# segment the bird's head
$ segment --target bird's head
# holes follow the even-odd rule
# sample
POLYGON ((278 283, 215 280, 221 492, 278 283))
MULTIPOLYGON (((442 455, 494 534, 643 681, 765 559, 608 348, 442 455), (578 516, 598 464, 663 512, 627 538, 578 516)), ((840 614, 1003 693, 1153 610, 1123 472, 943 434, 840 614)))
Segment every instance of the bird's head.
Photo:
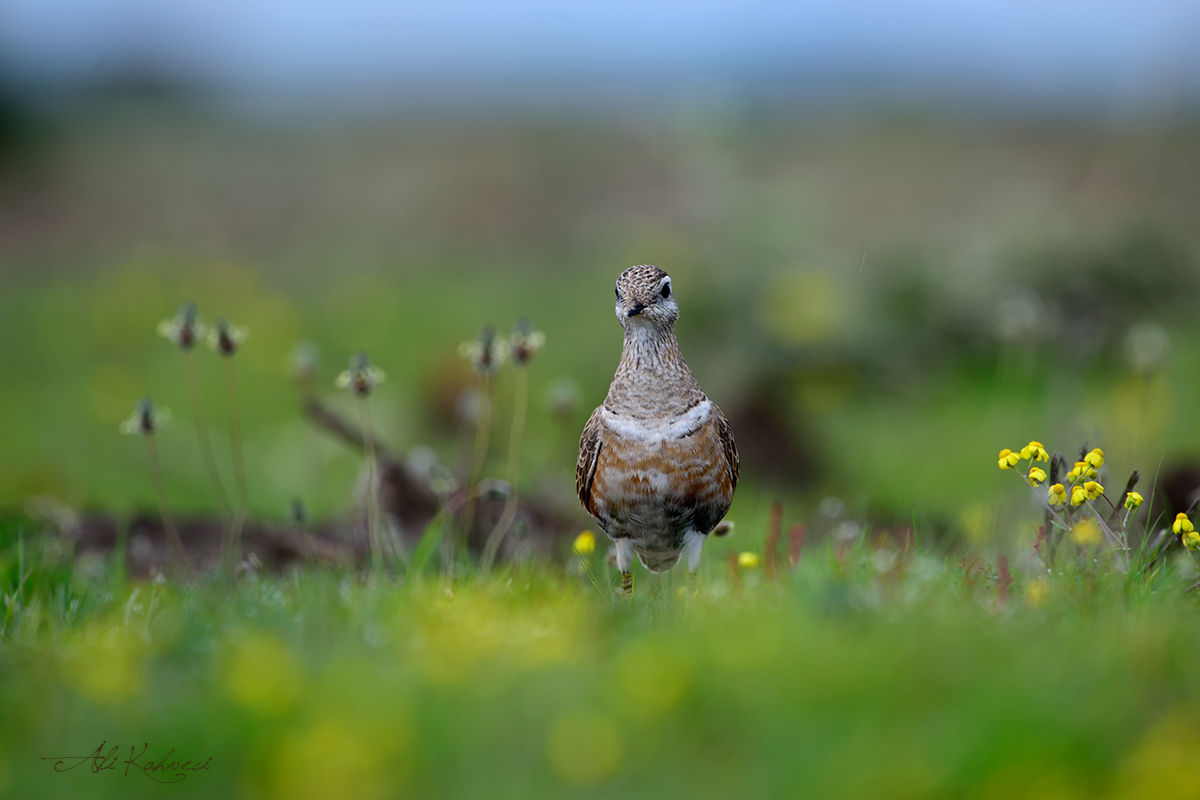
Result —
POLYGON ((617 278, 615 290, 616 295, 615 310, 616 316, 627 331, 633 326, 645 326, 657 329, 670 329, 678 318, 679 314, 670 276, 659 268, 649 265, 641 265, 628 268, 617 278))

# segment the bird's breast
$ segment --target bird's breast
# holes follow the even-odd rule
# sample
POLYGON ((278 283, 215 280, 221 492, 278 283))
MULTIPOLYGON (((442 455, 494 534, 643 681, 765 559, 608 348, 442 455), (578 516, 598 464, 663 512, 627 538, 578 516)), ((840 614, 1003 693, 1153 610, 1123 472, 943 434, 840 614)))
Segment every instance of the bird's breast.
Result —
POLYGON ((656 517, 666 505, 687 509, 732 491, 711 403, 706 399, 686 413, 667 419, 650 420, 625 416, 605 409, 602 416, 604 431, 596 469, 594 495, 609 515, 634 521, 656 517))

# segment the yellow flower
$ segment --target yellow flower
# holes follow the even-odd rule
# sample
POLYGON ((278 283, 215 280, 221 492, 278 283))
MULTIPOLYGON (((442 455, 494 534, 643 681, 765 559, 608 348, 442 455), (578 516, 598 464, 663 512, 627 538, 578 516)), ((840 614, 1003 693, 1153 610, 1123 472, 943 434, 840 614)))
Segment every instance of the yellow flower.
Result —
POLYGON ((1200 532, 1194 531, 1194 530, 1185 534, 1183 538, 1183 543, 1189 551, 1197 549, 1200 545, 1200 532))
POLYGON ((316 798, 345 797, 349 791, 356 797, 373 798, 402 796, 397 786, 396 765, 405 763, 411 758, 406 751, 408 744, 402 725, 368 722, 359 718, 325 713, 290 731, 284 736, 262 771, 269 781, 270 796, 301 800, 316 798))
POLYGON ((624 744, 620 730, 608 716, 588 711, 578 710, 564 712, 552 725, 547 735, 546 750, 550 767, 557 776, 573 786, 588 787, 600 784, 619 772, 623 762, 624 744))
POLYGON ((1046 479, 1046 473, 1040 468, 1033 467, 1029 471, 1027 477, 1031 485, 1036 486, 1042 484, 1046 479))
POLYGON ((1089 518, 1080 520, 1071 531, 1071 537, 1074 542, 1080 545, 1087 546, 1095 545, 1100 543, 1102 539, 1102 533, 1098 524, 1093 520, 1089 518))
POLYGON ((1026 589, 1026 597, 1031 607, 1038 607, 1044 602, 1048 594, 1048 586, 1044 579, 1039 578, 1027 584, 1026 589))
POLYGON ((1073 469, 1068 473, 1067 478, 1072 481, 1082 477, 1087 478, 1093 477, 1095 472, 1087 461, 1080 461, 1075 463, 1073 469))
POLYGON ((589 530, 585 530, 578 535, 574 542, 573 548, 575 552, 581 555, 589 555, 594 552, 596 544, 595 534, 589 530))
POLYGON ((1104 487, 1095 481, 1088 481, 1083 486, 1089 499, 1096 499, 1104 494, 1104 487))
POLYGON ((1095 448, 1084 457, 1084 460, 1093 467, 1097 469, 1101 468, 1104 463, 1104 456, 1103 451, 1099 448, 1095 448))
POLYGON ((1185 513, 1179 513, 1176 518, 1171 529, 1177 534, 1184 534, 1194 532, 1194 527, 1192 523, 1185 513))
POLYGON ((1088 493, 1084 486, 1074 486, 1071 491, 1071 506, 1079 506, 1087 499, 1088 493))
POLYGON ((1024 459, 1031 459, 1035 461, 1049 461, 1049 455, 1042 444, 1036 441, 1031 441, 1026 447, 1021 450, 1020 456, 1024 459))
POLYGON ((998 461, 1000 469, 1008 469, 1017 465, 1020 459, 1018 454, 1006 448, 1000 451, 998 461))
POLYGON ((140 637, 120 626, 110 627, 95 622, 79 632, 80 636, 68 645, 64 676, 74 688, 94 700, 104 703, 119 704, 137 693, 144 682, 145 644, 140 637))
POLYGON ((1143 497, 1137 492, 1129 492, 1124 503, 1125 507, 1131 511, 1135 511, 1139 508, 1143 501, 1143 497))
POLYGON ((1061 505, 1067 501, 1067 493, 1062 483, 1056 483, 1049 488, 1048 494, 1048 498, 1051 505, 1061 505))
POLYGON ((738 559, 738 563, 740 567, 748 569, 758 568, 759 564, 759 557, 757 553, 747 551, 739 553, 738 559))
POLYGON ((230 643, 224 665, 224 681, 226 690, 238 702, 255 710, 268 713, 280 713, 286 711, 299 696, 303 687, 303 676, 301 668, 295 657, 283 642, 272 636, 249 635, 230 643))

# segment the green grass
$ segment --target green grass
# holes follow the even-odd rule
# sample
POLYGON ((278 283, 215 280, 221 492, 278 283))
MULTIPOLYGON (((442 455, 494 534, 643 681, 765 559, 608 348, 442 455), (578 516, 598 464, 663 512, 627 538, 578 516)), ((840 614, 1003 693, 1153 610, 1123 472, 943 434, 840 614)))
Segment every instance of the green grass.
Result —
MULTIPOLYGON (((0 438, 0 517, 10 519, 38 495, 121 520, 156 506, 143 446, 116 429, 144 393, 175 413, 158 438, 168 498, 180 518, 217 508, 194 437, 183 363, 154 328, 186 299, 251 331, 237 362, 251 517, 279 521, 300 495, 319 524, 345 524, 363 457, 306 424, 287 374, 288 352, 303 338, 321 346, 318 393, 352 420, 358 411, 332 380, 359 348, 389 374, 370 402, 378 431, 399 453, 426 443, 450 466, 468 449, 452 408, 472 378, 456 347, 489 321, 502 330, 527 315, 549 340, 530 370, 530 411, 520 466, 523 497, 542 491, 575 509, 570 480, 579 431, 616 367, 621 335, 610 308, 613 278, 627 264, 656 262, 675 276, 682 348, 703 387, 728 412, 759 390, 813 460, 809 485, 788 485, 746 448, 730 538, 707 545, 700 596, 677 598, 683 575, 670 575, 652 598, 643 572, 632 608, 608 595, 615 578, 594 556, 600 589, 573 566, 506 566, 485 579, 467 564, 451 594, 438 580, 440 549, 431 537, 417 552, 421 568, 376 586, 361 575, 322 569, 191 587, 128 581, 119 555, 80 555, 24 518, 0 526, 0 797, 722 797, 1195 797, 1200 783, 1200 630, 1193 561, 1175 558, 1149 572, 1078 558, 1050 575, 1029 555, 1038 511, 1014 475, 996 472, 996 452, 1035 438, 1068 455, 1082 442, 1105 447, 1110 492, 1136 467, 1146 499, 1158 466, 1185 463, 1200 447, 1200 331, 1190 305, 1196 262, 1196 136, 1138 143, 1111 132, 811 127, 782 121, 736 128, 396 127, 323 134, 104 117, 72 122, 18 191, 29 221, 0 244, 0 438), (734 581, 724 557, 760 547, 771 502, 785 501, 785 528, 806 521, 811 545, 777 582, 752 569, 734 581), (1170 340, 1169 355, 1143 377, 1132 373, 1121 352, 1131 324, 1158 321, 1170 340), (213 760, 173 787, 124 770, 130 747, 151 745, 141 759, 213 760), (996 317, 1013 294, 1033 293, 1046 310, 1031 336, 1001 341, 996 317), (839 496, 864 533, 837 549, 833 522, 814 513, 824 495, 839 496), (117 770, 56 772, 45 756, 84 756, 118 746, 117 770), (578 385, 580 407, 565 421, 547 413, 545 390, 562 378, 578 385), (1090 184, 1112 184, 1102 204, 1080 188, 1079 153, 1092 153, 1090 184), (903 538, 911 523, 921 547, 878 551, 880 534, 903 538), (1013 563, 1014 582, 1001 599, 999 555, 1013 563), (1143 161, 1180 167, 1144 181, 1143 161)), ((219 359, 202 347, 196 352, 215 454, 227 492, 233 490, 227 407, 219 359)), ((502 476, 513 389, 507 370, 497 376, 495 434, 485 477, 502 476)))
MULTIPOLYGON (((1093 563, 1046 575, 1017 572, 1004 600, 994 565, 966 564, 922 550, 879 551, 861 539, 838 549, 828 542, 805 549, 798 565, 772 582, 758 569, 727 575, 718 547, 707 555, 697 598, 679 597, 668 582, 652 597, 642 572, 632 607, 596 589, 576 568, 514 567, 484 578, 471 573, 448 592, 434 568, 373 586, 362 575, 320 570, 245 580, 232 592, 217 584, 127 583, 104 562, 73 568, 43 540, 8 529, 0 577, 8 608, 0 641, 0 795, 14 797, 315 797, 910 797, 1190 797, 1200 783, 1200 625, 1184 562, 1171 562, 1142 583, 1093 563), (149 742, 144 761, 164 756, 212 763, 168 790, 123 763, 149 742), (62 775, 43 756, 89 756, 102 744, 119 747, 116 769, 92 773, 87 762, 62 775)), ((756 533, 739 529, 742 548, 755 549, 756 533)), ((597 554, 592 567, 611 585, 597 554)))

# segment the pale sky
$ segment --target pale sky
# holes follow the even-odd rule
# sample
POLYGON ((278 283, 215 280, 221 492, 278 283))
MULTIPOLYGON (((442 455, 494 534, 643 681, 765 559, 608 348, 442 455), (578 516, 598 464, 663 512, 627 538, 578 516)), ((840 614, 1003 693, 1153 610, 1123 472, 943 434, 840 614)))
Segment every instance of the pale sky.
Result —
POLYGON ((974 2, 970 0, 860 0, 856 2, 807 2, 627 0, 587 3, 535 0, 516 2, 449 0, 417 4, 377 0, 6 0, 0 4, 0 65, 19 80, 79 82, 96 81, 136 66, 240 91, 308 89, 317 94, 359 86, 557 82, 566 86, 641 81, 660 85, 713 84, 766 74, 817 82, 832 75, 977 82, 1022 96, 1159 92, 1194 95, 1200 88, 1200 2, 1069 0, 974 2))

